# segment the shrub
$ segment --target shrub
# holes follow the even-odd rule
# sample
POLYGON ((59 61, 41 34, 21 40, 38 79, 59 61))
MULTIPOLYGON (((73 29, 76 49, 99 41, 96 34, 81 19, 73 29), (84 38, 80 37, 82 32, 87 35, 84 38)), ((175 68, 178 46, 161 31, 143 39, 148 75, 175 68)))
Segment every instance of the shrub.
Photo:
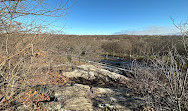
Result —
POLYGON ((158 57, 160 56, 155 56, 155 58, 152 57, 153 65, 149 65, 146 67, 141 66, 137 65, 134 70, 136 75, 136 78, 133 89, 134 89, 140 94, 144 97, 148 105, 148 106, 152 106, 155 110, 174 110, 183 111, 188 110, 188 102, 187 104, 188 98, 188 69, 184 67, 185 61, 187 61, 188 59, 186 56, 183 56, 178 53, 176 49, 172 49, 174 50, 169 51, 167 55, 164 56, 164 58, 158 57), (168 57, 168 62, 167 60, 168 57))

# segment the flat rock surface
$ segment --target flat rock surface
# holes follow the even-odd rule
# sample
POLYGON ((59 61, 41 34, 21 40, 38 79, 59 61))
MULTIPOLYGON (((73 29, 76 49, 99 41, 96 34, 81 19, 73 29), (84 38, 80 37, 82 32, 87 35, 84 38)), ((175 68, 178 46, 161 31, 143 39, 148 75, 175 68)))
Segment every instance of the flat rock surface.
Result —
MULTIPOLYGON (((88 86, 90 85, 74 84, 74 85, 66 87, 61 87, 53 89, 52 87, 49 87, 49 90, 53 90, 53 96, 50 97, 56 98, 52 101, 48 102, 48 104, 43 104, 43 107, 44 105, 46 109, 56 109, 66 111, 82 111, 86 110, 87 111, 91 111, 95 110, 102 111, 107 109, 112 110, 118 110, 122 111, 135 110, 135 108, 137 108, 145 104, 145 103, 142 99, 138 97, 134 97, 131 91, 125 88, 118 89, 112 88, 108 88, 92 87, 88 86)), ((48 91, 48 86, 46 88, 48 91)))
POLYGON ((86 79, 91 80, 95 79, 99 77, 104 77, 102 78, 108 77, 114 80, 120 79, 119 80, 123 79, 121 80, 127 80, 127 81, 130 79, 122 75, 115 73, 109 71, 101 68, 96 67, 92 65, 81 65, 76 67, 78 68, 76 69, 72 72, 66 72, 62 74, 65 76, 71 78, 76 78, 81 77, 86 79))
POLYGON ((66 86, 48 85, 39 85, 34 87, 34 91, 35 89, 41 93, 49 95, 52 99, 46 103, 40 102, 41 107, 45 107, 45 108, 50 110, 69 111, 97 111, 112 110, 125 111, 136 110, 140 107, 144 105, 145 103, 142 98, 136 97, 134 95, 132 91, 123 86, 119 87, 118 84, 122 84, 124 81, 124 86, 126 82, 127 81, 131 81, 131 79, 119 74, 113 73, 103 69, 101 69, 91 65, 80 65, 82 66, 78 66, 78 68, 71 72, 63 72, 63 75, 69 78, 75 78, 72 80, 74 80, 73 84, 65 85, 66 86))
POLYGON ((66 110, 73 111, 93 111, 93 105, 91 100, 84 97, 74 97, 70 99, 69 99, 64 102, 64 106, 62 107, 66 110))

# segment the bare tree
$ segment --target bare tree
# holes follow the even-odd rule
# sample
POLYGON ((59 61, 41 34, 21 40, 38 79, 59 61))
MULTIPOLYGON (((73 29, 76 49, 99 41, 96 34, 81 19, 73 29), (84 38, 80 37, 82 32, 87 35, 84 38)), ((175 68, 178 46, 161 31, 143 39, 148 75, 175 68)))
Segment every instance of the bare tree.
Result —
POLYGON ((53 1, 44 0, 1 0, 0 3, 0 35, 1 37, 6 36, 5 43, 5 47, 6 57, 1 61, 0 66, 0 87, 1 85, 0 94, 0 110, 12 110, 6 105, 10 105, 11 101, 13 100, 13 96, 16 94, 18 89, 20 90, 25 88, 27 83, 26 81, 25 81, 28 76, 36 71, 37 70, 31 70, 34 65, 33 59, 32 59, 35 53, 34 52, 34 46, 40 37, 40 33, 41 33, 43 28, 45 28, 50 27, 52 22, 47 20, 55 17, 57 18, 61 18, 65 16, 70 6, 70 0, 56 0, 52 2, 56 3, 49 3, 51 2, 53 1), (10 53, 12 48, 15 48, 11 46, 10 47, 9 39, 14 36, 21 36, 18 34, 24 34, 32 36, 26 43, 23 48, 16 52, 16 50, 14 53, 10 53), (20 81, 22 81, 22 84, 20 84, 20 81))
MULTIPOLYGON (((39 27, 41 30, 41 24, 40 22, 45 22, 43 21, 45 20, 41 18, 59 17, 62 17, 66 15, 69 8, 69 6, 70 0, 56 0, 52 2, 56 2, 54 6, 49 3, 51 1, 41 0, 34 0, 36 1, 28 0, 14 0, 16 1, 8 0, 2 0, 0 3, 0 29, 1 33, 7 33, 6 45, 6 49, 7 55, 9 54, 8 51, 8 35, 13 34, 11 33, 25 32, 38 31, 39 27), (36 17, 38 22, 39 23, 35 23, 36 17), (27 20, 28 19, 30 20, 29 24, 27 20)), ((49 22, 46 22, 42 24, 49 27, 49 22)))
MULTIPOLYGON (((134 82, 138 85, 134 85, 137 87, 137 91, 139 91, 144 95, 145 99, 148 104, 152 108, 156 110, 170 110, 183 111, 188 110, 188 97, 188 81, 187 83, 188 77, 188 71, 187 67, 188 62, 187 53, 187 43, 186 39, 187 35, 185 27, 186 27, 184 23, 182 28, 182 24, 178 25, 180 26, 175 26, 179 29, 182 34, 182 38, 179 38, 182 40, 182 44, 184 44, 184 54, 180 54, 177 50, 175 44, 169 50, 167 54, 163 55, 155 55, 155 57, 152 61, 152 65, 147 67, 148 68, 143 69, 143 67, 138 68, 139 66, 135 68, 136 80, 138 82, 134 82)), ((174 20, 172 18, 173 22, 174 24, 174 20)))

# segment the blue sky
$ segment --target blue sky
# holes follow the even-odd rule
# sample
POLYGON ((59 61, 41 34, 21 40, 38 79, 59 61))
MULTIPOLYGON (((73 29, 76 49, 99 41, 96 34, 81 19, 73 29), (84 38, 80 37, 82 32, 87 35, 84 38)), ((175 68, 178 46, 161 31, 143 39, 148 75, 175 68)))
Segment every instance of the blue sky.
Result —
POLYGON ((143 35, 150 34, 150 35, 155 34, 166 34, 177 33, 177 31, 174 27, 170 18, 173 17, 178 23, 183 20, 187 19, 188 5, 188 0, 75 0, 72 5, 72 6, 68 12, 68 14, 65 19, 61 21, 57 21, 58 25, 65 26, 64 30, 63 30, 65 34, 89 35, 101 35, 122 34, 126 33, 129 34, 139 34, 143 35))

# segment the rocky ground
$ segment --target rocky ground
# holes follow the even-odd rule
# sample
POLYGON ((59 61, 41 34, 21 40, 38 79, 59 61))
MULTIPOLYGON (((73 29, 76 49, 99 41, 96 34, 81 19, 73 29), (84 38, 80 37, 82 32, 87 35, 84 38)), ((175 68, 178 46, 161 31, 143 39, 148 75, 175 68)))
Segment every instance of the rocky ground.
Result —
MULTIPOLYGON (((43 101, 39 101, 36 103, 39 108, 51 111, 57 110, 58 111, 104 111, 102 110, 109 111, 126 111, 139 110, 145 106, 145 101, 140 97, 138 97, 134 95, 134 91, 127 88, 127 85, 132 79, 116 73, 114 73, 93 65, 79 65, 81 66, 76 66, 70 70, 66 72, 61 72, 61 67, 55 69, 60 71, 62 75, 69 79, 70 81, 69 83, 62 85, 47 85, 49 84, 42 85, 38 85, 32 86, 33 91, 37 91, 39 93, 43 95, 47 95, 50 99, 43 101)), ((21 110, 25 110, 26 108, 24 106, 20 106, 16 109, 21 110)))

